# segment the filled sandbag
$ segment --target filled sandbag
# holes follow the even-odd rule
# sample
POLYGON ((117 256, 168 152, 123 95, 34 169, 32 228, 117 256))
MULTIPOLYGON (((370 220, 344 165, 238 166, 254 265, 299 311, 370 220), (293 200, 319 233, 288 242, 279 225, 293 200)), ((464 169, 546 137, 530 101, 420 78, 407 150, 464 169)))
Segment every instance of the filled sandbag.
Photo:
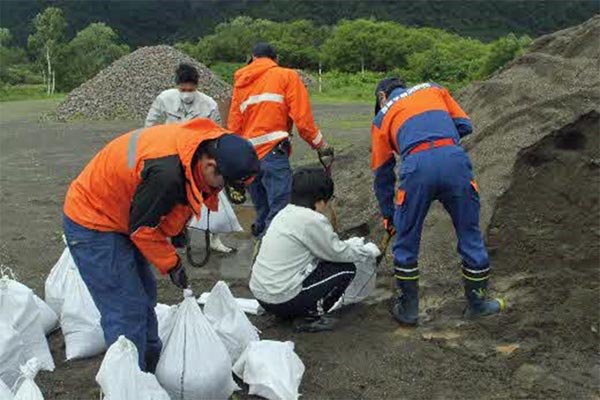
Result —
POLYGON ((283 342, 266 340, 250 343, 233 368, 233 372, 249 386, 249 394, 261 396, 270 400, 296 400, 299 396, 298 390, 305 368, 303 363, 294 351, 294 343, 289 341, 283 342))
MULTIPOLYGON (((33 358, 37 358, 43 370, 53 371, 55 366, 45 335, 41 320, 40 312, 32 291, 14 280, 5 275, 0 278, 0 320, 15 330, 23 344, 22 351, 26 360, 33 358)), ((1 355, 6 352, 11 352, 11 348, 0 348, 0 358, 5 358, 1 355)))
POLYGON ((51 309, 55 312, 57 316, 60 316, 62 309, 62 305, 64 301, 65 291, 65 286, 68 275, 68 271, 72 268, 77 268, 68 247, 65 248, 59 259, 50 272, 45 282, 45 300, 51 309))
POLYGON ((95 304, 84 281, 82 279, 76 266, 72 265, 68 269, 66 278, 64 284, 65 295, 60 317, 60 323, 66 346, 66 359, 70 360, 84 358, 94 356, 103 352, 106 348, 103 331, 100 322, 100 313, 95 304))
POLYGON ((156 372, 156 376, 160 384, 165 388, 171 399, 184 400, 227 400, 237 388, 231 373, 231 360, 226 348, 202 312, 191 291, 187 288, 184 292, 184 299, 177 309, 171 326, 166 335, 156 372))
POLYGON ((44 400, 42 393, 34 380, 37 374, 40 369, 41 365, 37 358, 31 359, 25 364, 20 367, 21 375, 21 382, 14 396, 14 400, 44 400))
POLYGON ((27 360, 25 356, 25 347, 20 335, 12 326, 8 321, 0 319, 0 378, 9 388, 13 387, 20 375, 20 365, 24 364, 27 360))
POLYGON ((158 303, 155 307, 155 312, 157 317, 158 327, 158 334, 160 339, 164 343, 167 335, 171 328, 177 307, 178 306, 170 306, 162 303, 158 303))
POLYGON ((250 342, 259 340, 258 330, 253 326, 239 306, 225 282, 219 281, 212 289, 204 307, 204 314, 211 324, 227 349, 233 363, 235 363, 250 342))
POLYGON ((138 364, 138 352, 135 344, 123 336, 119 336, 116 342, 111 345, 107 351, 96 377, 97 384, 99 384, 104 395, 103 400, 131 400, 135 399, 154 400, 170 400, 168 395, 164 389, 160 386, 156 378, 153 374, 141 371, 138 364))
POLYGON ((1 378, 0 381, 0 400, 14 400, 13 394, 6 384, 4 382, 1 378))

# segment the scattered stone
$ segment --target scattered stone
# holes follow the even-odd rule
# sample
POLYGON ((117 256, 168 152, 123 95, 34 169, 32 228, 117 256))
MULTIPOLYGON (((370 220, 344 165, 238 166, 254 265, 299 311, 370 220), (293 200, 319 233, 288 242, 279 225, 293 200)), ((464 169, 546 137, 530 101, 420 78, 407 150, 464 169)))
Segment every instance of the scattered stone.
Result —
POLYGON ((512 355, 516 350, 520 348, 520 344, 510 344, 506 345, 502 345, 496 346, 496 351, 501 354, 506 355, 512 355))

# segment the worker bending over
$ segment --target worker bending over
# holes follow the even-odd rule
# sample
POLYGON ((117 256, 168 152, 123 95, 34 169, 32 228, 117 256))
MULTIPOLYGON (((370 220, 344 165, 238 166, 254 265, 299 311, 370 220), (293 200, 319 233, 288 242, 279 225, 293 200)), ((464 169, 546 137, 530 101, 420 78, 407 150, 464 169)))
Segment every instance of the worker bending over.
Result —
POLYGON ((439 200, 451 216, 458 239, 458 251, 462 259, 462 273, 464 280, 465 295, 468 302, 465 316, 480 316, 499 313, 504 306, 501 299, 486 300, 490 268, 488 256, 479 226, 479 190, 473 176, 471 163, 467 154, 459 144, 460 139, 472 132, 472 125, 468 117, 446 89, 434 83, 424 83, 408 88, 398 77, 381 80, 376 88, 375 116, 372 126, 372 168, 375 174, 374 188, 388 233, 397 235, 393 248, 395 279, 401 294, 392 311, 394 318, 402 324, 416 325, 418 321, 418 281, 419 277, 418 256, 423 222, 433 200, 439 200), (400 183, 396 189, 395 155, 399 155, 402 161, 399 170, 400 183))
POLYGON ((188 285, 186 273, 174 245, 184 245, 185 225, 192 215, 199 216, 203 203, 211 210, 216 210, 218 192, 227 184, 244 180, 258 173, 259 163, 252 144, 236 135, 231 134, 209 119, 195 119, 182 124, 164 125, 138 129, 118 137, 105 146, 89 163, 69 187, 64 206, 64 230, 68 246, 80 273, 101 315, 101 324, 108 347, 122 334, 137 345, 141 370, 153 372, 158 361, 162 345, 158 336, 156 315, 154 311, 157 298, 156 282, 150 263, 162 274, 168 274, 177 287, 184 288, 188 285))
POLYGON ((278 67, 276 51, 267 43, 258 43, 253 49, 251 62, 246 66, 236 71, 234 75, 234 87, 228 121, 228 129, 239 133, 254 145, 261 163, 261 171, 249 188, 250 193, 256 212, 256 218, 251 230, 255 237, 260 238, 276 214, 289 203, 292 174, 289 159, 291 149, 290 136, 294 122, 300 135, 321 157, 333 156, 333 148, 328 145, 314 122, 308 93, 297 72, 291 69, 278 67))
POLYGON ((355 263, 364 262, 370 257, 379 256, 379 251, 374 244, 357 244, 341 241, 327 218, 322 214, 333 196, 334 186, 332 179, 321 169, 300 169, 293 176, 291 202, 276 215, 264 237, 252 270, 250 289, 265 310, 285 319, 296 319, 295 328, 299 331, 315 331, 331 329, 333 320, 323 317, 342 296, 356 274, 355 263))

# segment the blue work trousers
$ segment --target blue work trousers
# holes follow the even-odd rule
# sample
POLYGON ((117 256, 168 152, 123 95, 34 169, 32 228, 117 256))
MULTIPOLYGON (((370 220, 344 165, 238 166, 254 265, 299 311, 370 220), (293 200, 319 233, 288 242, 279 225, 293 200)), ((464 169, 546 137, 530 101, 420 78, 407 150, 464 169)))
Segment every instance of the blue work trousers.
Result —
POLYGON ((265 156, 260 163, 260 172, 249 186, 249 190, 256 212, 256 218, 252 230, 254 235, 258 237, 262 236, 277 213, 287 205, 290 201, 292 178, 292 173, 289 161, 289 156, 287 152, 276 148, 265 156))
POLYGON ((423 223, 433 200, 439 200, 450 215, 458 238, 457 249, 465 264, 475 271, 487 269, 489 262, 488 255, 481 233, 479 223, 480 204, 478 189, 473 177, 472 166, 467 153, 459 146, 446 146, 418 152, 405 157, 400 166, 400 183, 395 200, 396 205, 394 217, 394 224, 397 231, 397 235, 393 248, 397 274, 407 273, 406 279, 415 278, 418 273, 415 267, 418 259, 423 223), (414 268, 401 268, 412 265, 414 268))
POLYGON ((158 335, 158 326, 155 310, 157 295, 156 280, 152 268, 127 235, 111 232, 101 232, 86 228, 63 216, 64 231, 69 249, 82 278, 86 285, 101 315, 101 324, 107 346, 115 342, 122 334, 137 346, 140 369, 146 370, 146 362, 154 364, 158 361, 162 345, 158 335))

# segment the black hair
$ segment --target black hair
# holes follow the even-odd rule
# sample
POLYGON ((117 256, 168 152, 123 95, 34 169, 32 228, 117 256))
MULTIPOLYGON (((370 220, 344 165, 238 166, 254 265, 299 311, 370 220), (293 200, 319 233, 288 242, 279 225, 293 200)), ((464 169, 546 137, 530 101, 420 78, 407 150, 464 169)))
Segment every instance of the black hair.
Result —
POLYGON ((191 166, 192 170, 194 170, 199 159, 204 155, 208 156, 209 158, 216 159, 216 153, 217 143, 218 139, 211 139, 202 141, 200 145, 196 150, 194 154, 192 159, 191 166))
POLYGON ((198 86, 199 79, 199 75, 197 70, 194 66, 184 63, 180 63, 176 70, 176 84, 178 85, 184 83, 192 83, 198 86))
POLYGON ((257 42, 253 48, 252 53, 253 56, 258 58, 261 57, 267 57, 273 60, 276 60, 277 56, 276 51, 273 46, 268 43, 264 42, 257 42))
POLYGON ((291 198, 291 204, 308 208, 315 210, 315 203, 322 200, 327 202, 333 197, 334 189, 334 184, 332 179, 323 169, 317 168, 302 168, 295 171, 293 175, 291 198))
POLYGON ((406 88, 406 84, 405 81, 398 77, 390 77, 382 80, 377 84, 375 91, 375 115, 377 115, 381 109, 378 96, 379 92, 384 92, 387 98, 394 90, 398 88, 406 88))

